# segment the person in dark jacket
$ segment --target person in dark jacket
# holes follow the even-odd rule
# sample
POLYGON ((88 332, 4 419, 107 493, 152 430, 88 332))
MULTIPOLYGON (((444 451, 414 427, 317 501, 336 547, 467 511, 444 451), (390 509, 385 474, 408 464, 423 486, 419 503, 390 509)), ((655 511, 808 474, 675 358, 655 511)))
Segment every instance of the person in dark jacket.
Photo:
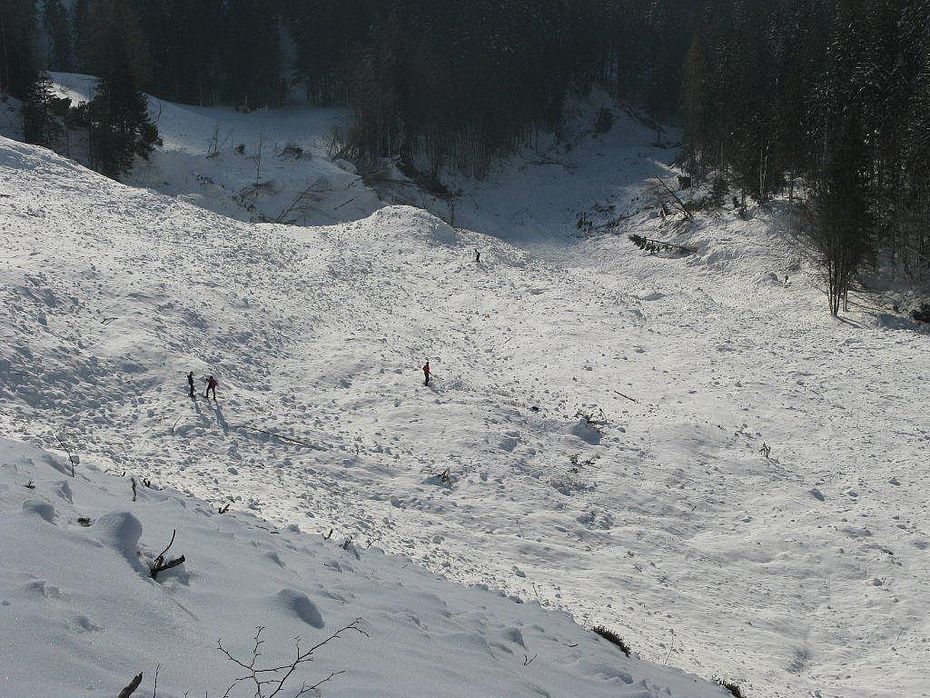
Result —
POLYGON ((189 385, 189 394, 190 398, 195 399, 195 391, 194 374, 192 371, 188 373, 187 377, 189 385))
POLYGON ((213 396, 213 400, 216 401, 216 388, 218 383, 214 376, 210 375, 207 381, 207 386, 204 398, 208 398, 212 390, 213 396))
POLYGON ((424 386, 428 386, 430 381, 431 375, 430 363, 428 359, 422 369, 425 377, 424 386))

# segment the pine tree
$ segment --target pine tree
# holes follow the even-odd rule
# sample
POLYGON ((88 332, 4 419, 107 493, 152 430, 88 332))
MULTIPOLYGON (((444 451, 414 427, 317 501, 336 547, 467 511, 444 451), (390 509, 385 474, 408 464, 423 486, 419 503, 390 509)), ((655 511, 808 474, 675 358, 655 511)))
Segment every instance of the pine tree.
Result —
POLYGON ((35 45, 37 32, 35 0, 1 0, 0 5, 0 92, 4 92, 18 98, 23 98, 34 82, 38 69, 35 51, 35 45))
POLYGON ((24 95, 22 112, 23 120, 23 134, 25 142, 51 148, 55 146, 61 133, 61 128, 53 113, 53 100, 55 99, 50 79, 46 73, 42 73, 37 76, 24 95))
POLYGON ((61 0, 46 0, 43 12, 43 23, 46 31, 51 41, 51 62, 53 71, 70 72, 74 70, 73 54, 74 50, 70 20, 68 12, 61 0))
POLYGON ((136 155, 147 159, 158 140, 157 128, 149 118, 147 100, 139 88, 147 69, 147 55, 135 12, 129 0, 94 0, 89 8, 85 27, 82 36, 86 59, 99 77, 94 98, 86 107, 91 165, 100 172, 112 178, 116 178, 131 168, 136 155))
POLYGON ((117 178, 131 168, 136 156, 148 158, 158 140, 158 132, 148 115, 148 105, 145 97, 137 88, 131 77, 127 75, 117 75, 98 81, 95 97, 87 106, 90 150, 93 167, 106 176, 117 178))
POLYGON ((278 19, 275 3, 270 0, 228 0, 226 4, 222 61, 225 73, 222 89, 222 94, 227 103, 246 110, 281 105, 286 94, 286 83, 283 76, 278 19))
POLYGON ((853 114, 843 114, 827 147, 820 179, 812 202, 813 218, 813 240, 820 254, 827 278, 830 309, 833 315, 837 315, 841 307, 846 305, 852 281, 870 252, 870 239, 872 220, 870 208, 869 175, 870 164, 867 152, 865 135, 859 117, 853 114))

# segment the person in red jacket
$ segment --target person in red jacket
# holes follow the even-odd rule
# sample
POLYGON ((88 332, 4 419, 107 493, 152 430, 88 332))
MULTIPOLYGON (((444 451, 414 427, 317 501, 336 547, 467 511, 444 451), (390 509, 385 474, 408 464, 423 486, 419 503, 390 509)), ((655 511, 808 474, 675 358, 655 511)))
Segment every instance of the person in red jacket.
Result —
POLYGON ((210 375, 207 381, 207 386, 204 398, 209 398, 211 390, 213 394, 213 400, 216 401, 216 388, 218 383, 214 376, 210 375))
POLYGON ((424 385, 427 386, 429 385, 431 374, 430 363, 428 359, 422 369, 425 377, 424 385))

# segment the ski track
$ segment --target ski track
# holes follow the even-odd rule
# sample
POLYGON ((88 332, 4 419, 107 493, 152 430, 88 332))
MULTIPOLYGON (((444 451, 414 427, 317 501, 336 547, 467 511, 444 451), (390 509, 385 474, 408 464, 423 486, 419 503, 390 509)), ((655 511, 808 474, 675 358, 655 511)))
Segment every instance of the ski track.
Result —
MULTIPOLYGON (((849 323, 830 321, 813 278, 794 266, 786 288, 781 265, 794 253, 787 242, 765 241, 769 222, 704 219, 689 240, 699 254, 681 261, 645 255, 619 237, 516 245, 478 233, 455 231, 423 211, 390 206, 361 221, 322 228, 249 226, 151 192, 127 188, 4 139, 0 153, 0 236, 3 246, 0 405, 18 434, 54 447, 56 435, 109 465, 273 521, 336 534, 406 556, 457 582, 486 584, 571 612, 581 624, 608 624, 647 659, 740 681, 752 696, 926 696, 930 640, 926 482, 928 462, 926 333, 887 329, 870 313, 853 314, 849 323), (218 403, 186 399, 186 371, 219 377, 218 403), (576 411, 599 408, 609 420, 600 437, 579 427, 576 411), (436 384, 424 389, 418 368, 429 356, 436 384), (475 246, 483 250, 481 266, 471 260, 475 246), (448 467, 452 485, 436 478, 448 467)), ((661 237, 660 221, 641 213, 629 225, 661 237)), ((494 222, 463 206, 477 229, 494 222)))

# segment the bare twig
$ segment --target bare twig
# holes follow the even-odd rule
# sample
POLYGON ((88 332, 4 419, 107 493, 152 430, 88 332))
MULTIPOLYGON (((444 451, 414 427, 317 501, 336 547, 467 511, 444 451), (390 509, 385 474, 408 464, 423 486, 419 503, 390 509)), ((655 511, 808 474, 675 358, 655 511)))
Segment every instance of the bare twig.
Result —
POLYGON ((56 439, 60 444, 62 449, 67 453, 69 460, 71 464, 71 477, 75 477, 75 467, 79 462, 79 456, 74 455, 70 452, 66 445, 58 435, 56 435, 56 439))
POLYGON ((638 400, 637 400, 622 393, 618 391, 614 390, 615 393, 620 396, 630 401, 638 404, 638 400))
POLYGON ((320 177, 299 193, 295 199, 286 207, 281 212, 274 222, 276 223, 280 223, 284 222, 285 217, 299 205, 300 205, 305 198, 309 196, 316 186, 326 178, 320 177))
POLYGON ((359 198, 359 194, 349 199, 334 207, 333 210, 334 211, 338 210, 359 198))
POLYGON ((693 223, 695 222, 694 216, 686 207, 682 200, 668 185, 661 177, 654 177, 654 181, 658 183, 673 200, 673 205, 678 211, 682 213, 693 223))
MULTIPOLYGON (((244 682, 254 687, 254 698, 274 698, 282 693, 287 682, 302 664, 312 661, 314 652, 350 631, 355 631, 367 638, 367 634, 358 627, 362 620, 358 618, 307 650, 301 649, 301 639, 295 637, 295 653, 293 661, 266 668, 259 667, 258 662, 262 654, 262 646, 265 642, 260 638, 265 627, 258 627, 254 637, 250 660, 242 660, 235 657, 223 647, 221 640, 217 641, 217 649, 229 661, 244 670, 244 675, 234 680, 224 693, 224 698, 228 698, 235 687, 244 682)), ((311 686, 304 682, 294 698, 310 693, 320 686, 345 672, 337 670, 311 686)))

